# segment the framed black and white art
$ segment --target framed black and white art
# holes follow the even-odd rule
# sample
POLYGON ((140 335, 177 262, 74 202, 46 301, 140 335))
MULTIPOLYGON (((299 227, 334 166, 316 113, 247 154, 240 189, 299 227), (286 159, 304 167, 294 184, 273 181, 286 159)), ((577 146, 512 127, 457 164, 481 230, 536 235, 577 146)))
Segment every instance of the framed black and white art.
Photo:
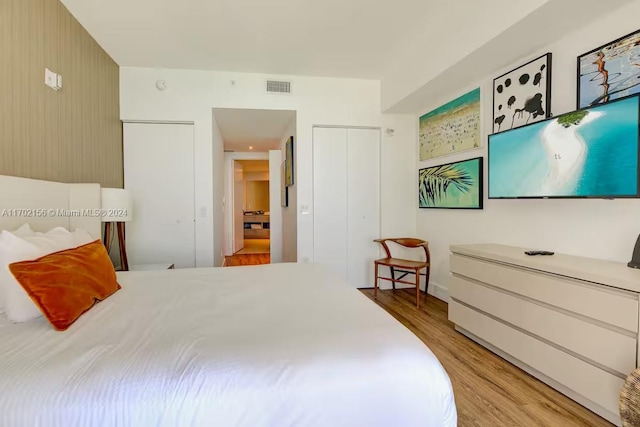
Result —
POLYGON ((493 85, 493 134, 546 119, 551 116, 550 110, 551 98, 551 77, 552 53, 547 53, 495 79, 493 85))

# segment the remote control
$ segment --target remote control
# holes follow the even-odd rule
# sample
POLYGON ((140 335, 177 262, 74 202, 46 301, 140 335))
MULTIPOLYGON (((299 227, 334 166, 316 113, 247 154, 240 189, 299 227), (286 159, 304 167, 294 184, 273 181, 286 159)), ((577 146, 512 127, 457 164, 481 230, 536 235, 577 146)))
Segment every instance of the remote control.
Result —
POLYGON ((540 255, 544 255, 548 256, 550 255, 554 255, 554 252, 541 250, 536 250, 534 251, 525 251, 525 254, 531 256, 540 255))

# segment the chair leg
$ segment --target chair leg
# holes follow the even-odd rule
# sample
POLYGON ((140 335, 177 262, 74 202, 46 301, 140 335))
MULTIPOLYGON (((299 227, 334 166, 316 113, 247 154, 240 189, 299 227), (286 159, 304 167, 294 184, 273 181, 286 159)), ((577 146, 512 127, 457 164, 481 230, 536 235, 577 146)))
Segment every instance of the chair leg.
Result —
POLYGON ((393 281, 392 280, 392 284, 393 290, 396 290, 395 273, 395 269, 394 267, 390 267, 391 277, 393 281))
POLYGON ((420 294, 420 271, 418 268, 416 271, 416 307, 419 308, 420 294))
POLYGON ((374 299, 377 299, 378 284, 379 276, 379 264, 377 263, 375 263, 375 273, 374 292, 374 299))
POLYGON ((430 266, 427 266, 426 269, 425 294, 426 295, 428 295, 428 289, 430 277, 430 266))

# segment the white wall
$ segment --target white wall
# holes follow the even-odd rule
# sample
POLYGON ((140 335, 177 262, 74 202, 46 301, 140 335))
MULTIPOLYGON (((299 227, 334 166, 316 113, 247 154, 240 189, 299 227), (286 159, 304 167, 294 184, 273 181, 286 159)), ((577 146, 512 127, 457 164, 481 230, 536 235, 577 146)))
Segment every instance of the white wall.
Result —
POLYGON ((296 161, 296 154, 298 146, 298 141, 296 131, 296 118, 294 118, 287 127, 281 139, 282 162, 286 159, 286 143, 290 136, 294 136, 294 184, 288 188, 288 206, 282 208, 283 228, 283 262, 297 262, 297 227, 298 215, 297 202, 298 162, 296 161))
MULTIPOLYGON (((415 142, 417 138, 417 118, 413 115, 383 114, 382 119, 383 125, 381 131, 381 163, 380 186, 381 197, 380 216, 380 237, 387 238, 416 237, 416 208, 415 196, 418 190, 417 179, 414 169, 408 166, 415 164, 416 160, 415 142)), ((393 256, 411 259, 420 259, 421 251, 406 249, 397 245, 389 244, 393 256)), ((379 286, 384 290, 392 287, 391 282, 385 281, 380 281, 379 286)), ((389 271, 381 271, 382 275, 390 276, 389 271)), ((398 288, 407 287, 397 283, 398 288)), ((385 253, 381 250, 381 256, 385 253)))
MULTIPOLYGON (((248 192, 247 183, 253 181, 269 181, 270 177, 269 172, 248 172, 244 171, 244 180, 243 184, 244 190, 244 195, 243 210, 256 210, 256 206, 249 206, 248 199, 248 192)), ((262 210, 268 211, 268 208, 262 210)))
MULTIPOLYGON (((224 235, 225 231, 224 222, 224 213, 227 200, 223 197, 213 197, 212 214, 209 215, 206 209, 201 208, 207 204, 201 204, 200 212, 196 210, 197 216, 201 216, 204 221, 213 221, 213 236, 220 236, 213 240, 213 248, 214 266, 222 266, 224 258, 224 235)), ((212 114, 212 168, 213 180, 212 195, 224 195, 224 142, 217 123, 214 116, 212 114)), ((206 254, 207 243, 202 239, 198 249, 205 252, 197 265, 206 265, 206 254)), ((209 230, 202 224, 198 225, 198 221, 196 221, 197 225, 196 231, 200 229, 209 230)), ((200 187, 204 190, 206 186, 200 187)), ((196 160, 200 165, 202 164, 196 160)))
POLYGON ((394 60, 385 62, 387 68, 382 80, 382 106, 385 111, 413 92, 504 31, 550 0, 493 0, 491 6, 487 6, 487 2, 479 1, 454 2, 450 1, 434 2, 431 7, 431 16, 438 16, 437 22, 429 22, 429 31, 439 35, 438 43, 433 43, 433 36, 425 37, 425 28, 416 28, 414 39, 406 41, 404 48, 395 52, 394 60), (499 18, 495 15, 499 9, 499 18))
POLYGON ((367 80, 301 77, 291 77, 293 95, 276 95, 265 93, 265 82, 267 78, 283 78, 258 74, 185 70, 165 70, 131 67, 120 67, 120 113, 123 120, 187 120, 195 122, 195 136, 196 212, 206 212, 205 217, 197 216, 196 225, 197 266, 213 265, 214 259, 214 242, 223 238, 214 229, 214 218, 219 212, 213 212, 214 201, 223 194, 218 182, 214 185, 214 164, 211 160, 219 151, 214 152, 212 108, 247 108, 297 110, 296 133, 296 181, 297 193, 296 208, 299 213, 301 207, 308 206, 310 214, 297 215, 297 259, 313 259, 312 184, 312 125, 342 125, 379 127, 381 123, 379 81, 367 80), (163 92, 156 89, 155 82, 161 79, 167 81, 167 89, 163 92))
MULTIPOLYGON (((454 244, 491 242, 551 250, 558 252, 625 262, 629 261, 635 241, 640 231, 640 201, 633 200, 487 200, 486 145, 492 122, 492 79, 548 51, 553 53, 552 96, 552 111, 555 116, 576 109, 576 56, 637 29, 640 12, 640 2, 636 2, 608 15, 602 15, 597 23, 580 29, 537 51, 527 53, 520 60, 473 83, 461 85, 459 91, 441 99, 435 99, 419 113, 423 114, 465 92, 478 86, 483 88, 483 148, 426 162, 417 162, 418 168, 481 155, 485 156, 485 207, 484 211, 420 210, 417 215, 417 235, 430 241, 433 262, 432 283, 436 285, 436 289, 445 290, 449 279, 449 245, 454 244)), ((418 151, 417 139, 414 143, 414 157, 418 151)), ((417 170, 413 171, 417 180, 417 170)))
POLYGON ((283 223, 281 202, 280 167, 282 160, 282 154, 281 150, 269 150, 269 174, 270 178, 269 182, 270 200, 270 251, 271 263, 279 263, 283 262, 283 223))

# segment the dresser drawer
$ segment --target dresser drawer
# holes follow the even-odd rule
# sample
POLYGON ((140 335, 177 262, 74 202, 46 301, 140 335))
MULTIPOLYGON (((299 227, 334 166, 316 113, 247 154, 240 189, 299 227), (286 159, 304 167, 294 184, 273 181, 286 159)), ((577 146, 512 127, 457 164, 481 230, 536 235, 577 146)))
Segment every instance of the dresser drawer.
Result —
POLYGON ((451 321, 480 338, 550 378, 565 386, 615 415, 618 414, 618 400, 620 391, 624 383, 622 379, 570 355, 528 335, 456 302, 452 301, 449 306, 449 317, 451 321))
POLYGON ((482 282, 558 307, 634 332, 638 332, 638 297, 633 294, 615 290, 599 290, 594 285, 551 274, 529 270, 507 265, 494 263, 468 257, 452 254, 450 258, 450 264, 452 273, 482 282))
POLYGON ((450 296, 519 328, 555 344, 581 356, 615 371, 625 376, 636 368, 637 339, 555 310, 458 277, 452 277, 449 288, 450 296))

